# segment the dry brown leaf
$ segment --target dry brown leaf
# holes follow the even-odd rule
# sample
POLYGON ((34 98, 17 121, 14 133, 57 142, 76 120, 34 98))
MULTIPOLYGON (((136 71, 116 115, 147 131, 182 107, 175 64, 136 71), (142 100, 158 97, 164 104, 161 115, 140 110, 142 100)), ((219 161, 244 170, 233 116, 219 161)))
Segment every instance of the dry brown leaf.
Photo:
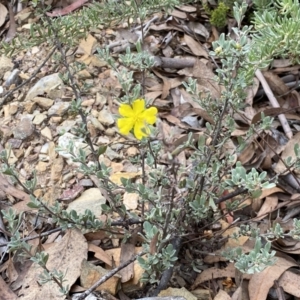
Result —
POLYGON ((272 243, 272 247, 284 253, 293 254, 300 254, 300 242, 290 237, 286 237, 283 239, 280 238, 272 243))
POLYGON ((238 161, 240 161, 241 162, 243 166, 250 161, 253 157, 257 148, 256 144, 254 143, 249 143, 245 148, 240 154, 238 157, 238 161))
MULTIPOLYGON (((214 267, 207 269, 205 269, 202 273, 198 275, 194 283, 191 288, 192 290, 204 282, 214 279, 226 277, 230 277, 234 279, 236 270, 234 265, 233 263, 229 263, 227 267, 223 269, 221 269, 214 267)), ((245 274, 244 279, 250 279, 252 275, 245 274)))
POLYGON ((208 58, 208 54, 206 50, 203 47, 200 42, 196 41, 190 36, 186 34, 184 36, 184 40, 188 46, 191 50, 193 54, 197 56, 201 56, 207 58, 208 58))
POLYGON ((294 266, 297 266, 297 263, 291 258, 287 256, 283 255, 282 257, 276 257, 276 263, 272 266, 268 267, 260 273, 255 273, 252 277, 249 282, 249 294, 250 300, 263 300, 267 299, 267 297, 269 290, 274 284, 274 280, 279 279, 282 274, 288 269, 294 266))
MULTIPOLYGON (((189 21, 187 25, 188 27, 192 32, 202 36, 206 38, 204 39, 208 39, 210 35, 210 34, 204 25, 199 22, 189 21)), ((195 6, 194 8, 196 8, 195 6)))
MULTIPOLYGON (((81 286, 87 289, 89 288, 104 276, 108 273, 108 271, 100 266, 96 266, 84 259, 82 262, 81 268, 80 281, 81 286)), ((96 290, 99 291, 105 291, 113 295, 115 295, 117 292, 118 287, 120 279, 120 275, 119 274, 115 274, 102 284, 97 287, 96 290)))
POLYGON ((271 64, 271 69, 278 68, 282 68, 287 67, 293 65, 290 59, 274 59, 271 64))
POLYGON ((285 292, 296 297, 300 297, 300 275, 288 270, 281 276, 278 283, 283 288, 285 292))
POLYGON ((187 14, 185 12, 175 9, 171 12, 170 11, 170 15, 181 19, 187 19, 187 14))
POLYGON ((254 115, 252 119, 251 124, 255 124, 262 120, 261 115, 263 111, 263 113, 266 117, 267 116, 275 117, 281 114, 285 114, 287 112, 291 112, 291 110, 290 109, 286 109, 281 107, 275 107, 271 108, 268 108, 264 110, 259 112, 255 115, 254 115))
POLYGON ((102 248, 95 245, 91 243, 89 243, 88 246, 88 251, 93 252, 94 252, 94 256, 103 262, 105 262, 107 265, 112 266, 112 257, 107 254, 102 248))
POLYGON ((200 92, 206 93, 209 91, 213 99, 216 99, 217 102, 221 95, 221 88, 217 82, 215 80, 215 75, 211 68, 210 68, 204 63, 198 59, 197 61, 196 59, 193 69, 193 76, 197 78, 197 81, 199 85, 199 88, 198 86, 200 92), (203 87, 202 89, 200 88, 203 87))
POLYGON ((222 234, 223 237, 228 237, 228 241, 226 242, 222 248, 224 249, 229 248, 241 247, 242 246, 248 241, 249 237, 247 236, 240 236, 238 239, 229 237, 231 236, 231 235, 239 233, 239 228, 237 227, 230 227, 230 224, 223 220, 220 220, 221 226, 222 226, 222 230, 225 230, 222 234))
POLYGON ((8 182, 4 176, 5 175, 0 174, 0 190, 9 195, 11 195, 16 198, 23 201, 16 203, 18 204, 13 205, 13 208, 17 211, 15 212, 19 213, 26 210, 30 210, 30 209, 27 205, 27 204, 30 200, 30 198, 28 194, 16 188, 8 182))
POLYGON ((289 92, 289 89, 278 75, 270 71, 264 71, 263 74, 271 89, 275 95, 281 95, 285 94, 289 92))
POLYGON ((176 8, 178 8, 180 10, 188 13, 192 13, 197 11, 196 7, 189 5, 182 5, 176 8))
POLYGON ((234 293, 231 298, 231 300, 240 300, 244 299, 242 297, 242 288, 243 287, 239 286, 234 293))
POLYGON ((157 250, 157 243, 159 235, 159 232, 157 232, 153 237, 151 240, 149 247, 149 251, 151 255, 152 255, 156 254, 157 250))
POLYGON ((18 298, 17 296, 10 288, 5 282, 1 276, 0 277, 0 288, 1 292, 0 299, 3 300, 14 300, 18 298))
POLYGON ((231 300, 231 297, 224 291, 222 290, 221 289, 215 297, 214 300, 231 300))
MULTIPOLYGON (((284 149, 281 155, 282 160, 286 161, 287 158, 290 157, 294 160, 296 160, 296 158, 294 150, 295 145, 300 144, 300 132, 299 132, 293 136, 292 139, 289 140, 284 149)), ((275 167, 274 170, 277 174, 283 173, 287 170, 285 164, 280 160, 275 167)))
MULTIPOLYGON (((64 279, 65 279, 64 285, 72 286, 80 275, 82 261, 87 258, 87 250, 88 248, 86 240, 81 232, 76 229, 69 229, 61 240, 53 245, 47 252, 49 256, 46 267, 51 271, 55 270, 63 272, 65 275, 64 279)), ((58 285, 53 282, 49 282, 46 284, 41 285, 38 283, 39 275, 44 271, 33 264, 29 270, 27 275, 24 280, 22 288, 19 294, 23 296, 18 299, 26 300, 43 299, 65 299, 65 296, 60 293, 58 285)))
POLYGON ((146 95, 144 96, 147 101, 151 101, 150 100, 152 101, 159 97, 162 93, 162 90, 158 91, 155 91, 144 94, 146 95))
MULTIPOLYGON (((120 264, 124 263, 129 260, 134 256, 135 252, 135 248, 134 244, 130 243, 122 243, 121 245, 120 264)), ((132 263, 126 267, 119 271, 119 273, 121 276, 121 282, 123 283, 127 282, 133 278, 134 276, 134 264, 132 263)))
POLYGON ((246 90, 247 95, 246 98, 245 103, 247 103, 251 108, 253 104, 253 99, 257 93, 259 86, 259 81, 256 77, 255 79, 254 77, 252 86, 249 86, 246 90))
MULTIPOLYGON (((131 291, 136 289, 136 287, 141 287, 142 285, 140 281, 141 276, 143 275, 144 271, 141 267, 137 261, 136 260, 133 264, 134 272, 133 271, 134 276, 132 279, 127 282, 122 284, 122 287, 124 292, 131 291)), ((108 255, 111 255, 117 267, 120 263, 120 257, 121 249, 119 248, 115 248, 106 251, 108 255)), ((139 253, 142 249, 142 247, 135 247, 134 253, 135 255, 139 253)))
POLYGON ((8 13, 8 11, 6 7, 1 3, 0 4, 0 25, 1 27, 4 23, 6 19, 6 17, 8 13))
POLYGON ((263 219, 267 214, 272 212, 277 207, 278 201, 278 197, 275 195, 271 196, 266 197, 266 198, 258 213, 257 212, 257 217, 256 217, 252 220, 258 220, 256 221, 263 219))
POLYGON ((161 113, 161 117, 166 119, 169 122, 181 128, 186 129, 190 129, 190 127, 182 123, 179 119, 175 117, 170 114, 166 113, 162 114, 161 113))

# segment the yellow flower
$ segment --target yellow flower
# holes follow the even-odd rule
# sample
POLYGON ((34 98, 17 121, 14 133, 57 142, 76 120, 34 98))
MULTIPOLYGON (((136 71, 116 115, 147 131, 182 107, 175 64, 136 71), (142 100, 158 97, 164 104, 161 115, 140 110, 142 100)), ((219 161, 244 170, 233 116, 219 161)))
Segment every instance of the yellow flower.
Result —
POLYGON ((121 134, 127 135, 133 128, 133 132, 136 138, 140 140, 144 137, 148 136, 150 132, 147 124, 153 125, 156 121, 157 108, 153 107, 146 109, 145 106, 145 99, 137 99, 131 105, 125 104, 121 104, 119 108, 119 112, 122 117, 118 119, 117 124, 121 134))

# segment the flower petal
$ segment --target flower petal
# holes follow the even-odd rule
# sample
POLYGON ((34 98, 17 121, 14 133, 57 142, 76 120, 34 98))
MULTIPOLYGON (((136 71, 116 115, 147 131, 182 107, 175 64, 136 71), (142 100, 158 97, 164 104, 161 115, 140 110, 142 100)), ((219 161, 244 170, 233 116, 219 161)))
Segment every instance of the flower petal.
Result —
POLYGON ((135 100, 132 104, 132 108, 135 114, 136 115, 141 114, 145 109, 145 100, 141 99, 139 99, 135 100))
POLYGON ((156 118, 157 111, 158 112, 156 107, 151 107, 147 109, 141 114, 143 115, 140 117, 146 121, 144 122, 148 122, 146 123, 153 125, 156 121, 157 116, 156 118))
POLYGON ((144 130, 145 132, 145 128, 147 133, 147 128, 145 126, 144 122, 142 120, 138 120, 134 125, 134 134, 137 139, 140 140, 144 137, 148 135, 143 132, 144 130))
POLYGON ((134 123, 134 119, 132 118, 119 118, 117 121, 117 125, 121 134, 128 135, 131 130, 133 129, 134 123))
POLYGON ((134 111, 133 111, 131 106, 127 104, 121 104, 119 108, 119 114, 124 117, 130 118, 134 116, 135 115, 134 111))

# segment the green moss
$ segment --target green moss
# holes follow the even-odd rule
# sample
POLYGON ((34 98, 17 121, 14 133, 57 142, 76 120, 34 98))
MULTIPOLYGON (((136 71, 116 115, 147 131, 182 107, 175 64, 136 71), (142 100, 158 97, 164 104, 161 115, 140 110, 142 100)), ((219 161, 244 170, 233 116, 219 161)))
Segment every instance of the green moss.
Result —
POLYGON ((220 2, 217 8, 211 12, 211 16, 210 20, 211 24, 219 28, 221 28, 225 26, 226 25, 227 17, 227 12, 231 9, 222 2, 220 2))

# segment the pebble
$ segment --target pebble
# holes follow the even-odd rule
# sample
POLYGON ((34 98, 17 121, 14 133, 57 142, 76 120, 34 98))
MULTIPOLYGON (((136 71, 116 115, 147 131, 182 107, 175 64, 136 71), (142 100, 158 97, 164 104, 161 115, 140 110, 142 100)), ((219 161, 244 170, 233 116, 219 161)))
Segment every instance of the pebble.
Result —
POLYGON ((107 108, 104 108, 99 112, 98 116, 98 120, 104 125, 108 126, 114 124, 114 119, 112 115, 108 109, 107 108))
POLYGON ((38 114, 34 117, 33 122, 33 124, 36 125, 40 125, 47 117, 46 115, 42 114, 38 114))
POLYGON ((48 115, 51 116, 55 115, 59 116, 63 116, 66 113, 70 106, 70 103, 64 102, 58 102, 53 105, 53 107, 52 105, 48 111, 48 115))
POLYGON ((139 152, 137 148, 135 147, 129 147, 126 152, 127 152, 127 154, 129 157, 133 157, 137 155, 138 153, 139 155, 139 152))
POLYGON ((16 114, 18 110, 19 106, 17 103, 11 103, 9 106, 9 114, 12 115, 16 114))
POLYGON ((107 157, 111 160, 118 159, 122 158, 122 155, 116 152, 109 147, 107 147, 106 154, 107 157))
POLYGON ((32 122, 29 118, 23 118, 17 125, 15 129, 13 130, 13 134, 15 139, 25 140, 25 139, 30 137, 34 132, 34 126, 32 122))
POLYGON ((63 86, 63 82, 60 77, 58 72, 53 74, 49 75, 42 78, 30 89, 26 96, 25 101, 30 101, 34 98, 39 95, 47 94, 54 90, 59 86, 63 86))
POLYGON ((81 181, 79 182, 81 186, 90 187, 94 185, 93 181, 89 179, 81 179, 83 180, 79 180, 81 181))
POLYGON ((79 79, 88 79, 92 77, 90 73, 86 70, 82 70, 80 71, 75 75, 77 75, 79 79))
POLYGON ((7 143, 8 144, 9 144, 12 149, 16 149, 20 148, 21 144, 22 144, 22 140, 18 139, 14 139, 12 138, 8 140, 7 143))
POLYGON ((46 127, 41 130, 41 135, 45 137, 49 140, 51 141, 53 138, 51 131, 49 127, 46 127))
POLYGON ((30 101, 31 102, 24 102, 24 108, 27 113, 32 113, 34 110, 36 106, 36 105, 35 103, 30 101))
POLYGON ((9 58, 5 56, 1 56, 0 59, 0 78, 2 79, 4 75, 7 71, 11 71, 13 69, 14 65, 12 62, 12 59, 9 58))
POLYGON ((108 136, 114 136, 115 134, 115 129, 113 128, 108 128, 105 130, 105 134, 108 136))
POLYGON ((40 153, 43 154, 48 154, 49 144, 48 142, 43 145, 42 146, 40 150, 40 153))
POLYGON ((69 213, 73 208, 79 214, 84 214, 85 210, 88 209, 92 209, 93 212, 97 218, 101 217, 102 213, 102 209, 101 206, 106 203, 106 200, 102 195, 99 189, 97 188, 90 188, 82 193, 82 195, 69 204, 67 210, 69 213))
POLYGON ((40 97, 35 97, 34 99, 33 97, 33 102, 34 102, 39 105, 39 106, 43 108, 48 109, 53 105, 54 101, 54 100, 48 98, 40 97))

